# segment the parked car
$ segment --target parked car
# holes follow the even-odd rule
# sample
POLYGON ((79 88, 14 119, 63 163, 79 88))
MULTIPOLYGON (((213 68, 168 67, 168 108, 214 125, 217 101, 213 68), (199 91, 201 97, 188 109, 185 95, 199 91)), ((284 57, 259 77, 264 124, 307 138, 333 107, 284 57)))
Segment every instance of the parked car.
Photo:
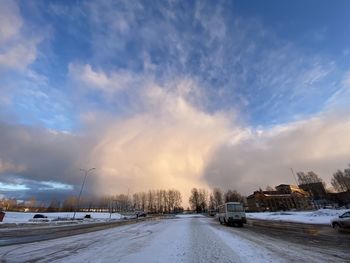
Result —
POLYGON ((217 212, 218 211, 214 209, 210 209, 209 211, 208 209, 208 215, 211 216, 215 216, 217 212))
POLYGON ((40 219, 47 218, 47 216, 40 214, 35 214, 33 217, 33 219, 40 219))
POLYGON ((143 211, 137 211, 136 213, 136 217, 146 217, 146 213, 143 211))
POLYGON ((42 214, 36 214, 32 217, 34 218, 29 220, 29 221, 34 222, 47 222, 50 220, 47 218, 48 217, 42 214))
POLYGON ((331 220, 331 224, 333 228, 350 228, 350 211, 348 211, 344 213, 337 218, 335 218, 331 220))

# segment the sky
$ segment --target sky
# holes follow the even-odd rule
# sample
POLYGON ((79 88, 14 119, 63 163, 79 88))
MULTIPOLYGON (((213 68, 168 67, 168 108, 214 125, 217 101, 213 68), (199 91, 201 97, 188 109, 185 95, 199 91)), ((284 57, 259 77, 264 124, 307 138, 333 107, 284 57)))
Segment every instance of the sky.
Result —
POLYGON ((258 189, 283 183, 296 184, 290 171, 314 171, 322 177, 330 188, 331 175, 339 169, 345 169, 350 162, 350 18, 348 14, 350 3, 344 0, 332 1, 163 1, 16 1, 0 0, 0 197, 12 197, 24 199, 34 196, 41 201, 78 194, 84 174, 80 169, 97 168, 88 175, 85 193, 99 195, 122 193, 133 193, 150 189, 179 189, 186 200, 192 187, 232 189, 247 195, 258 189))

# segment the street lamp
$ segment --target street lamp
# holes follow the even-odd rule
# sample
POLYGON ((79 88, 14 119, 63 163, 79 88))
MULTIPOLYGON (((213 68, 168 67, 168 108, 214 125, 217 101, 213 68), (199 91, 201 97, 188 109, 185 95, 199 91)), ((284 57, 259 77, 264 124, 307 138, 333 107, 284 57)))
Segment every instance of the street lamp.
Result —
POLYGON ((86 179, 88 175, 89 172, 94 170, 97 168, 92 168, 87 170, 85 169, 80 169, 80 171, 83 171, 85 175, 84 176, 83 182, 80 190, 79 197, 78 195, 77 209, 74 211, 73 220, 75 219, 76 211, 77 210, 79 210, 80 200, 84 185, 85 185, 86 179))

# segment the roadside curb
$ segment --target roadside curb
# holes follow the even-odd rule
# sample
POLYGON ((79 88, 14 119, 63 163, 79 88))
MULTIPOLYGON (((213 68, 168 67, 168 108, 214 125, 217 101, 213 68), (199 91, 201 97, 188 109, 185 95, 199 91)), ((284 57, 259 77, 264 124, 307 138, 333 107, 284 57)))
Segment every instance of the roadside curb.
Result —
MULTIPOLYGON (((321 232, 329 231, 331 230, 331 226, 323 224, 310 224, 294 222, 284 221, 273 221, 258 219, 248 219, 247 222, 248 225, 259 227, 268 228, 276 230, 282 230, 285 232, 289 232, 306 233, 310 235, 318 235, 323 233, 321 232)), ((344 229, 342 229, 338 231, 344 233, 350 233, 350 230, 344 229)))

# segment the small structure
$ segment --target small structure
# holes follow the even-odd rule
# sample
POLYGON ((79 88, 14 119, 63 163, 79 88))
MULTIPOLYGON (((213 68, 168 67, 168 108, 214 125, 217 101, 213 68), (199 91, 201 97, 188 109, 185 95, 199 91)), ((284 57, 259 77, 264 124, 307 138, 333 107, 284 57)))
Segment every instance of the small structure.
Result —
POLYGON ((1 209, 0 212, 0 222, 2 222, 5 215, 5 211, 4 213, 1 209))

